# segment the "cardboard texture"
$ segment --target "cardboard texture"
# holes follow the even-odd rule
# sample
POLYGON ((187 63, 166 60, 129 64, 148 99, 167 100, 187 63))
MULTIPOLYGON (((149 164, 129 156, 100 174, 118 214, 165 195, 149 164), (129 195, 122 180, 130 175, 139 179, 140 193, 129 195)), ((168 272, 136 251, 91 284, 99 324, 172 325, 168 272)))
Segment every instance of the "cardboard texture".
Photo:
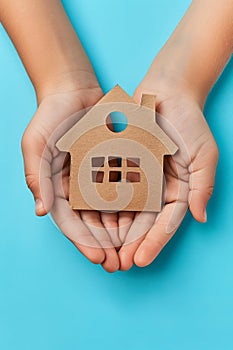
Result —
POLYGON ((137 104, 118 84, 82 117, 56 144, 60 151, 70 152, 71 158, 70 181, 69 194, 69 203, 73 209, 78 209, 108 211, 150 211, 157 212, 161 210, 163 179, 163 163, 164 155, 172 155, 179 149, 157 124, 155 116, 155 96, 146 94, 142 95, 141 105, 137 104), (123 112, 129 121, 124 131, 118 132, 111 131, 106 121, 108 116, 114 111, 123 112))

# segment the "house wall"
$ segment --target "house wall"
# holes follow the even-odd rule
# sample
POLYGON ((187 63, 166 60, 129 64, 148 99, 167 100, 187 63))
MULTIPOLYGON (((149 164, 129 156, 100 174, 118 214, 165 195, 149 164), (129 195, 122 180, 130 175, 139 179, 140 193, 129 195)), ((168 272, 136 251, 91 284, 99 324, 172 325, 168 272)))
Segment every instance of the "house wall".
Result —
MULTIPOLYGON (((133 128, 130 131, 130 140, 128 139, 129 133, 125 136, 114 133, 114 138, 112 138, 113 132, 107 132, 103 127, 98 132, 99 139, 97 144, 94 134, 90 132, 77 141, 72 147, 70 151, 71 155, 70 202, 71 206, 75 209, 117 210, 148 211, 160 211, 161 207, 163 164, 163 146, 156 138, 151 139, 151 135, 142 134, 139 138, 138 131, 133 128), (114 182, 108 182, 105 178, 104 183, 92 183, 91 172, 91 158, 97 156, 119 156, 124 159, 128 157, 140 157, 140 168, 127 168, 131 171, 135 170, 140 172, 140 183, 114 182)), ((110 169, 106 163, 103 169, 106 171, 119 169, 118 168, 110 169)), ((127 170, 124 165, 121 170, 124 172, 127 170)), ((124 134, 123 132, 118 134, 124 134)))

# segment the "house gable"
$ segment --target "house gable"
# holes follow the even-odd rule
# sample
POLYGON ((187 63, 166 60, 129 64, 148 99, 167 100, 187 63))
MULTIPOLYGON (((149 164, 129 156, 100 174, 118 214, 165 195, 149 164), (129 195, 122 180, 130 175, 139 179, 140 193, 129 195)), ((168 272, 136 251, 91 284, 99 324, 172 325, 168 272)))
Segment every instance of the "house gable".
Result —
MULTIPOLYGON (((94 106, 85 114, 83 118, 74 125, 56 144, 59 150, 64 151, 69 151, 71 147, 76 141, 78 139, 89 130, 106 125, 106 118, 111 112, 118 111, 124 113, 128 120, 128 124, 136 126, 142 130, 146 130, 159 140, 165 146, 166 150, 165 154, 174 154, 178 148, 157 124, 155 118, 155 97, 152 95, 142 95, 142 105, 139 105, 118 85, 108 93, 94 106)), ((113 138, 113 133, 109 130, 109 132, 113 138)), ((118 133, 114 133, 114 137, 116 138, 118 133)), ((98 135, 96 135, 96 140, 98 140, 98 135)), ((127 134, 128 127, 125 130, 127 134)), ((122 132, 118 134, 122 134, 122 132)))

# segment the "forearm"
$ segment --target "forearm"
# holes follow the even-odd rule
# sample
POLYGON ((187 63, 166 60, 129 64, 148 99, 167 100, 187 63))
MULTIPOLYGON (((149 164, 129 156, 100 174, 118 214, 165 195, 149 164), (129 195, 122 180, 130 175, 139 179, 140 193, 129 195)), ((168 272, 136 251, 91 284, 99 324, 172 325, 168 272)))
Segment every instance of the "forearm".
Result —
POLYGON ((168 41, 157 56, 152 65, 148 73, 151 79, 156 79, 159 81, 174 80, 175 84, 180 84, 187 88, 192 90, 201 105, 203 105, 210 89, 220 74, 231 55, 233 47, 233 0, 194 0, 185 15, 168 41))
POLYGON ((89 60, 59 0, 0 0, 0 19, 13 42, 21 58, 39 97, 51 91, 55 83, 57 86, 62 85, 62 78, 69 80, 71 85, 73 80, 77 86, 79 81, 84 74, 92 80, 94 73, 89 60), (72 75, 73 79, 69 79, 72 75))

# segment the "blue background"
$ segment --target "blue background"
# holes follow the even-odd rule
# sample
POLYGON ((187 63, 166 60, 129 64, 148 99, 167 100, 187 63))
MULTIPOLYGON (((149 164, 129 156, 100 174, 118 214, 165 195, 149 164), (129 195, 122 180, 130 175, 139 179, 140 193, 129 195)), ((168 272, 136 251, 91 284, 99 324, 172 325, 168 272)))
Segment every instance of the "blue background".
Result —
MULTIPOLYGON (((113 349, 206 350, 233 349, 233 272, 232 200, 233 196, 232 177, 232 140, 233 118, 232 112, 233 62, 230 62, 209 96, 205 111, 210 126, 219 146, 220 153, 215 192, 208 206, 208 223, 204 225, 197 223, 188 214, 176 235, 152 265, 143 269, 136 268, 124 273, 108 274, 99 267, 88 262, 55 227, 49 217, 39 218, 35 217, 32 197, 25 185, 20 147, 21 135, 37 107, 34 91, 14 48, 2 27, 0 27, 0 97, 1 131, 0 145, 1 161, 0 282, 0 349, 9 350, 113 349)), ((136 1, 82 0, 77 1, 67 0, 63 3, 93 63, 101 83, 106 91, 119 82, 131 95, 145 73, 153 58, 169 36, 191 1, 153 0, 136 1)))

